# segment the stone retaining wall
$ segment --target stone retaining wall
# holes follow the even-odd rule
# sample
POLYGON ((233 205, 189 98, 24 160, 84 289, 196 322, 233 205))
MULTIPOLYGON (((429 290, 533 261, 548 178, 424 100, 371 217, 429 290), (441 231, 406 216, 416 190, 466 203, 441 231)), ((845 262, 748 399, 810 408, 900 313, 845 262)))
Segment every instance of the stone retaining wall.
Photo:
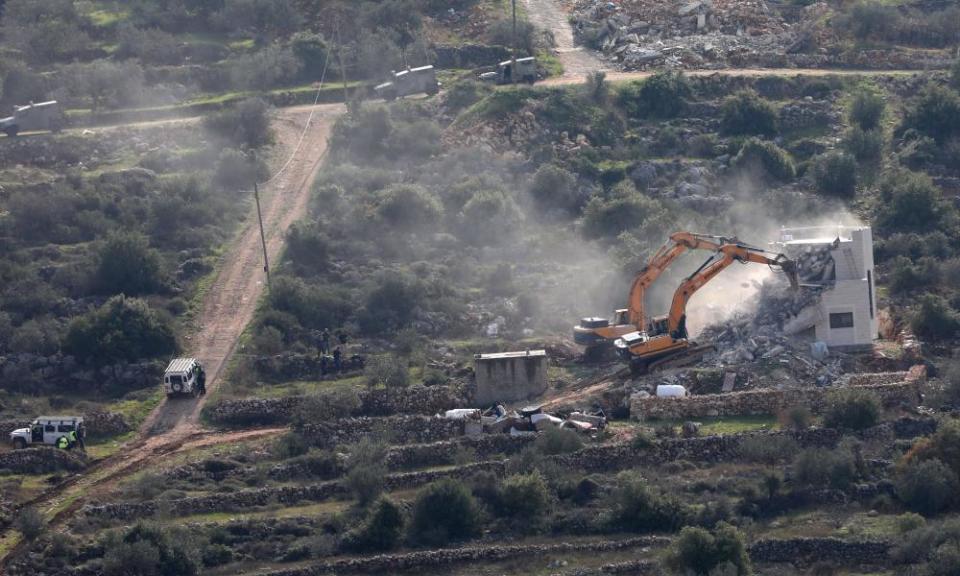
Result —
POLYGON ((631 468, 641 465, 650 465, 679 460, 686 460, 696 462, 717 462, 734 460, 740 457, 740 448, 745 439, 757 437, 778 437, 787 436, 793 438, 801 448, 814 447, 835 447, 841 436, 838 431, 830 429, 811 429, 803 432, 766 432, 684 439, 670 439, 658 441, 651 448, 638 448, 628 444, 618 444, 587 447, 575 453, 551 457, 558 465, 588 472, 608 472, 631 468))
MULTIPOLYGON (((162 501, 155 500, 132 503, 114 503, 87 506, 83 512, 90 516, 123 521, 152 516, 160 513, 172 516, 181 516, 222 512, 266 506, 275 503, 291 506, 301 502, 319 502, 347 495, 350 491, 339 481, 327 481, 308 485, 273 487, 162 501)), ((480 462, 441 470, 418 471, 386 475, 384 485, 387 490, 395 490, 415 488, 445 478, 466 479, 481 471, 489 471, 502 477, 505 471, 505 464, 501 462, 480 462)))
POLYGON ((62 450, 49 447, 37 447, 0 453, 0 469, 7 470, 16 474, 35 474, 50 473, 62 471, 68 471, 72 472, 81 470, 86 467, 86 460, 82 453, 62 450))
MULTIPOLYGON (((422 386, 413 386, 405 389, 380 389, 359 391, 361 406, 354 416, 384 416, 394 414, 412 414, 431 415, 465 404, 463 393, 459 388, 447 386, 426 387, 422 386)), ((296 410, 307 397, 303 395, 279 398, 250 398, 218 402, 207 409, 206 415, 213 423, 228 426, 267 425, 289 423, 296 410)))
POLYGON ((387 465, 389 469, 394 470, 422 466, 434 466, 452 463, 458 450, 465 449, 473 450, 478 460, 486 460, 498 454, 510 455, 518 452, 535 441, 535 437, 526 435, 522 436, 512 436, 508 434, 486 434, 476 437, 462 437, 457 439, 430 443, 394 447, 387 453, 387 465))
POLYGON ((850 565, 857 564, 881 564, 886 562, 891 543, 879 541, 864 541, 858 542, 846 541, 835 538, 796 538, 794 539, 766 539, 755 542, 749 547, 749 553, 752 561, 757 562, 782 563, 795 563, 834 562, 850 565))
POLYGON ((39 385, 46 389, 69 390, 116 387, 123 389, 137 389, 160 385, 165 365, 159 361, 136 363, 124 363, 97 368, 78 363, 74 357, 65 355, 42 356, 31 354, 17 354, 6 356, 0 356, 0 375, 9 389, 30 389, 36 391, 39 385))
MULTIPOLYGON (((631 416, 638 419, 686 419, 707 417, 775 414, 794 406, 805 406, 815 413, 822 413, 827 406, 829 395, 841 388, 837 387, 824 388, 809 387, 776 390, 772 389, 754 390, 721 394, 699 395, 677 398, 640 397, 631 399, 631 416)), ((885 406, 909 405, 914 407, 919 401, 919 391, 916 383, 900 381, 893 383, 876 383, 854 384, 849 386, 875 393, 885 406)))
POLYGON ((444 418, 423 416, 392 416, 375 418, 365 417, 339 419, 331 423, 318 422, 306 425, 302 432, 304 436, 312 445, 323 448, 329 448, 352 443, 371 436, 385 438, 392 444, 411 444, 428 443, 460 437, 464 434, 464 422, 460 420, 452 420, 444 418))
POLYGON ((670 538, 650 536, 598 542, 514 545, 498 545, 431 550, 353 558, 337 559, 309 566, 269 572, 269 576, 310 576, 322 574, 353 572, 388 574, 419 568, 445 566, 462 563, 493 562, 522 557, 587 552, 610 552, 635 548, 661 547, 669 544, 670 538))

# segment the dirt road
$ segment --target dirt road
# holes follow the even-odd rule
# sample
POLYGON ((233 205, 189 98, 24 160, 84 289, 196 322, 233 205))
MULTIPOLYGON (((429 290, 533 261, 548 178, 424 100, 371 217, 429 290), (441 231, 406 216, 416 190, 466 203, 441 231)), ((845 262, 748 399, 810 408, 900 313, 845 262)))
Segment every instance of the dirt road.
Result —
MULTIPOLYGON (((201 313, 197 321, 198 333, 188 338, 187 352, 202 361, 209 375, 208 391, 212 393, 218 387, 225 364, 241 334, 252 318, 258 301, 266 287, 262 252, 255 211, 222 261, 216 279, 208 290, 201 313)), ((310 107, 283 109, 274 124, 280 144, 274 173, 283 167, 283 172, 260 190, 268 254, 271 262, 278 257, 286 230, 306 212, 312 183, 325 153, 327 140, 334 120, 345 108, 338 105, 325 105, 313 110, 313 119, 302 140, 303 128, 311 112, 310 107), (299 143, 300 147, 290 162, 285 163, 299 143)), ((160 435, 160 441, 167 441, 169 435, 182 436, 197 433, 200 412, 205 399, 183 398, 164 402, 148 419, 145 428, 151 437, 160 435)))
MULTIPOLYGON (((281 433, 281 429, 257 430, 217 434, 202 430, 198 422, 205 398, 163 402, 148 418, 139 437, 116 454, 93 465, 81 476, 77 476, 49 491, 31 503, 51 519, 51 525, 59 525, 82 506, 86 495, 109 488, 109 484, 155 462, 160 457, 193 447, 234 442, 281 433)), ((205 296, 198 322, 199 332, 188 340, 188 353, 201 359, 208 371, 208 391, 212 392, 220 385, 228 358, 248 323, 252 320, 257 303, 265 288, 262 252, 256 215, 252 207, 250 216, 220 263, 216 278, 205 296)), ((291 225, 306 213, 312 186, 326 152, 328 139, 335 119, 346 110, 342 105, 323 105, 315 107, 299 107, 280 110, 274 122, 278 144, 271 168, 274 174, 283 167, 282 172, 261 189, 261 198, 268 255, 273 262, 279 256, 285 234, 291 225), (312 110, 313 119, 304 131, 312 110)), ((17 548, 2 540, 12 537, 10 532, 0 536, 0 548, 8 552, 0 561, 5 561, 17 548)))
POLYGON ((556 52, 563 65, 565 78, 581 78, 590 72, 598 70, 606 70, 607 67, 598 54, 591 50, 575 45, 573 31, 568 20, 568 15, 561 7, 558 0, 524 0, 528 20, 538 28, 549 31, 553 34, 556 52))

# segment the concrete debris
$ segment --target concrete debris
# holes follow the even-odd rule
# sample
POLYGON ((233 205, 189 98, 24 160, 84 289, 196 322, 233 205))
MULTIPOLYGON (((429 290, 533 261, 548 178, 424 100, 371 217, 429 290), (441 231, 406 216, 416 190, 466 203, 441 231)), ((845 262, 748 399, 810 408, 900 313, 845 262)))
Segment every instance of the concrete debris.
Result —
POLYGON ((451 420, 465 420, 468 436, 482 433, 493 434, 508 434, 515 435, 519 433, 541 431, 551 427, 570 428, 579 432, 590 433, 605 429, 607 422, 606 414, 600 409, 593 411, 575 410, 567 414, 546 414, 539 405, 526 406, 517 410, 507 411, 502 404, 495 404, 486 410, 463 408, 447 410, 441 417, 451 420), (471 434, 470 430, 477 430, 476 434, 471 434))

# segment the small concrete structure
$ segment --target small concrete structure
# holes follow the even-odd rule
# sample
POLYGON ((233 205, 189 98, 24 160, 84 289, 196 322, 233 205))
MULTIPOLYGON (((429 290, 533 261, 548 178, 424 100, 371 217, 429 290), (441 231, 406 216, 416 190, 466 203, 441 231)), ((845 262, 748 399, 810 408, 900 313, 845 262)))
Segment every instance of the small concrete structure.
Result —
POLYGON ((510 402, 524 399, 544 393, 547 388, 547 357, 545 349, 524 351, 488 354, 476 354, 475 359, 475 369, 476 389, 474 401, 475 405, 486 406, 496 402, 510 402))
POLYGON ((782 229, 780 243, 787 254, 791 256, 791 251, 812 248, 828 248, 834 267, 834 279, 832 285, 826 286, 818 302, 804 310, 784 328, 795 334, 813 326, 816 340, 825 342, 829 347, 850 350, 871 348, 874 340, 878 337, 879 325, 876 302, 872 233, 870 227, 854 227, 838 226, 782 229))

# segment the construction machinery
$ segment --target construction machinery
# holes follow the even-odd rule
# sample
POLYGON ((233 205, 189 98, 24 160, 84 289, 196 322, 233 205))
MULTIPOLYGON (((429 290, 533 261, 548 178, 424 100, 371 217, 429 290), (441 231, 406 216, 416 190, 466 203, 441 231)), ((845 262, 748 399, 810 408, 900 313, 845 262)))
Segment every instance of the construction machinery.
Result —
POLYGON ((663 369, 687 365, 700 360, 708 352, 714 350, 713 344, 699 345, 689 340, 686 325, 686 308, 691 296, 734 262, 764 264, 785 272, 794 291, 800 286, 796 264, 784 254, 776 254, 738 242, 730 242, 722 245, 695 271, 682 282, 675 292, 668 315, 652 319, 648 329, 623 334, 614 344, 620 357, 629 363, 633 373, 652 372, 663 369))
POLYGON ((392 72, 390 80, 374 87, 374 93, 378 96, 390 101, 410 95, 424 93, 431 96, 439 93, 440 85, 437 79, 435 68, 429 65, 416 68, 408 68, 399 72, 392 72))
POLYGON ((535 57, 526 57, 500 62, 495 71, 485 72, 479 75, 480 81, 493 82, 499 85, 506 85, 514 83, 525 83, 532 84, 536 82, 537 78, 537 65, 535 57))
POLYGON ((596 318, 583 318, 579 325, 574 327, 574 342, 585 347, 585 358, 592 359, 601 357, 615 340, 631 332, 652 332, 652 327, 648 325, 645 316, 645 292, 674 261, 688 250, 704 250, 717 252, 722 246, 738 242, 735 238, 731 238, 680 231, 671 235, 669 239, 651 258, 644 268, 636 274, 630 289, 628 300, 628 308, 616 310, 612 319, 596 318))
POLYGON ((13 115, 5 118, 0 119, 0 129, 10 137, 16 136, 19 132, 43 130, 58 132, 62 129, 65 123, 65 119, 57 100, 39 103, 31 103, 25 106, 14 106, 13 115))

